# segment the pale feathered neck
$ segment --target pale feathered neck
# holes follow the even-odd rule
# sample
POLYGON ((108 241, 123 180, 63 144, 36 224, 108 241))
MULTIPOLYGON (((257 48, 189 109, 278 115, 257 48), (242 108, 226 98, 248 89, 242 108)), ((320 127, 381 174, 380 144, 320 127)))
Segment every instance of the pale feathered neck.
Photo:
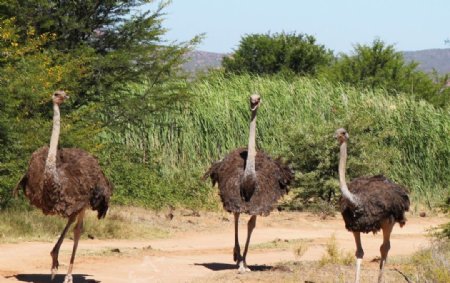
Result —
POLYGON ((256 173, 255 167, 256 147, 256 117, 257 109, 256 109, 252 111, 250 124, 249 135, 248 145, 247 156, 246 165, 244 175, 255 175, 256 173))
POLYGON ((49 148, 47 157, 45 165, 45 173, 56 178, 58 177, 58 174, 56 168, 56 157, 58 144, 59 140, 60 130, 60 111, 59 106, 57 103, 53 103, 53 124, 52 131, 49 148))
POLYGON ((356 196, 349 191, 346 181, 345 176, 346 169, 347 151, 347 141, 344 141, 340 146, 339 167, 338 169, 339 173, 339 183, 341 192, 343 197, 347 199, 353 204, 356 206, 358 205, 358 200, 357 196, 356 196))

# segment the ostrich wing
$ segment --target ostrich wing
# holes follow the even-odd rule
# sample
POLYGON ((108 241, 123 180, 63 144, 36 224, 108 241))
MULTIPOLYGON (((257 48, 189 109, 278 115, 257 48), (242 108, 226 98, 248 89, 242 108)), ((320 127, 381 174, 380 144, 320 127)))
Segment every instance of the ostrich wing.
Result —
POLYGON ((363 177, 355 179, 349 183, 349 190, 358 197, 360 203, 359 207, 355 207, 345 199, 341 198, 341 210, 347 229, 351 231, 372 232, 376 232, 380 230, 382 220, 393 217, 391 218, 402 226, 406 223, 405 212, 409 210, 410 203, 407 189, 393 182, 381 175, 371 177, 363 177))
POLYGON ((288 191, 287 187, 293 179, 293 174, 289 167, 278 160, 272 160, 269 156, 262 152, 258 151, 256 157, 256 176, 255 189, 253 194, 247 201, 243 200, 241 193, 241 184, 244 174, 247 152, 247 148, 238 148, 227 155, 220 161, 214 163, 205 174, 203 178, 211 177, 213 184, 218 183, 219 189, 219 193, 225 209, 230 212, 249 213, 253 215, 260 214, 268 214, 272 209, 278 199, 288 191))

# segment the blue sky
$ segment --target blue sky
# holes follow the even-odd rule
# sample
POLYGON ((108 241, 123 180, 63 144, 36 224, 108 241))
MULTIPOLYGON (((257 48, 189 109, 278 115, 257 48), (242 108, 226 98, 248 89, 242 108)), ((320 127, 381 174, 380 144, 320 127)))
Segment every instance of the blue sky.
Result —
POLYGON ((293 32, 309 34, 315 36, 317 42, 336 52, 350 52, 355 44, 370 44, 375 38, 379 38, 389 44, 394 44, 397 50, 405 51, 438 48, 450 48, 450 44, 444 42, 450 38, 450 0, 431 0, 427 1, 409 0, 309 0, 201 0, 173 0, 171 4, 166 8, 163 26, 169 30, 166 36, 167 40, 186 41, 198 34, 205 33, 205 39, 196 49, 206 51, 225 53, 236 49, 242 36, 253 33, 280 32, 293 32))

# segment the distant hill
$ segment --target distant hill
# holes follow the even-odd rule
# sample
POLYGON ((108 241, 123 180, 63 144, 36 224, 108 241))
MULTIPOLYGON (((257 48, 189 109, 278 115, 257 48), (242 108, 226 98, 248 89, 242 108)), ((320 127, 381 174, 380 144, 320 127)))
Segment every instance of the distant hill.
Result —
MULTIPOLYGON (((441 74, 450 73, 450 48, 446 49, 433 49, 414 51, 404 51, 403 54, 406 62, 415 61, 419 63, 418 69, 426 72, 430 72, 434 69, 441 74)), ((193 51, 187 54, 188 60, 183 66, 184 70, 195 73, 201 71, 205 71, 212 68, 219 68, 221 65, 222 58, 228 54, 202 51, 193 51)))
POLYGON ((219 68, 221 66, 222 58, 227 54, 202 51, 192 51, 187 54, 188 61, 183 64, 183 69, 188 72, 192 72, 195 73, 201 71, 206 71, 209 69, 219 68))
POLYGON ((426 72, 431 72, 434 68, 438 73, 443 74, 450 73, 450 48, 446 49, 431 49, 416 51, 407 51, 403 52, 405 60, 408 62, 413 60, 419 63, 418 69, 422 70, 426 72))

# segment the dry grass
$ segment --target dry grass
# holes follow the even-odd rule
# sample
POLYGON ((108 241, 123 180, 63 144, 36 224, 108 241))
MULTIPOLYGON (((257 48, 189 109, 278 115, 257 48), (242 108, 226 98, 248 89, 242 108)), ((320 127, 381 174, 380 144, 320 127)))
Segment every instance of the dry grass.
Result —
POLYGON ((299 259, 305 254, 309 247, 306 241, 300 241, 294 245, 293 250, 294 254, 297 259, 299 259))
POLYGON ((406 276, 414 282, 450 282, 450 241, 446 240, 434 240, 429 248, 423 249, 416 253, 411 257, 402 261, 403 269, 406 276))
POLYGON ((350 265, 355 261, 354 256, 349 252, 345 252, 339 249, 336 239, 334 233, 326 244, 326 252, 320 260, 319 263, 322 267, 323 266, 327 264, 340 264, 349 266, 350 265))

